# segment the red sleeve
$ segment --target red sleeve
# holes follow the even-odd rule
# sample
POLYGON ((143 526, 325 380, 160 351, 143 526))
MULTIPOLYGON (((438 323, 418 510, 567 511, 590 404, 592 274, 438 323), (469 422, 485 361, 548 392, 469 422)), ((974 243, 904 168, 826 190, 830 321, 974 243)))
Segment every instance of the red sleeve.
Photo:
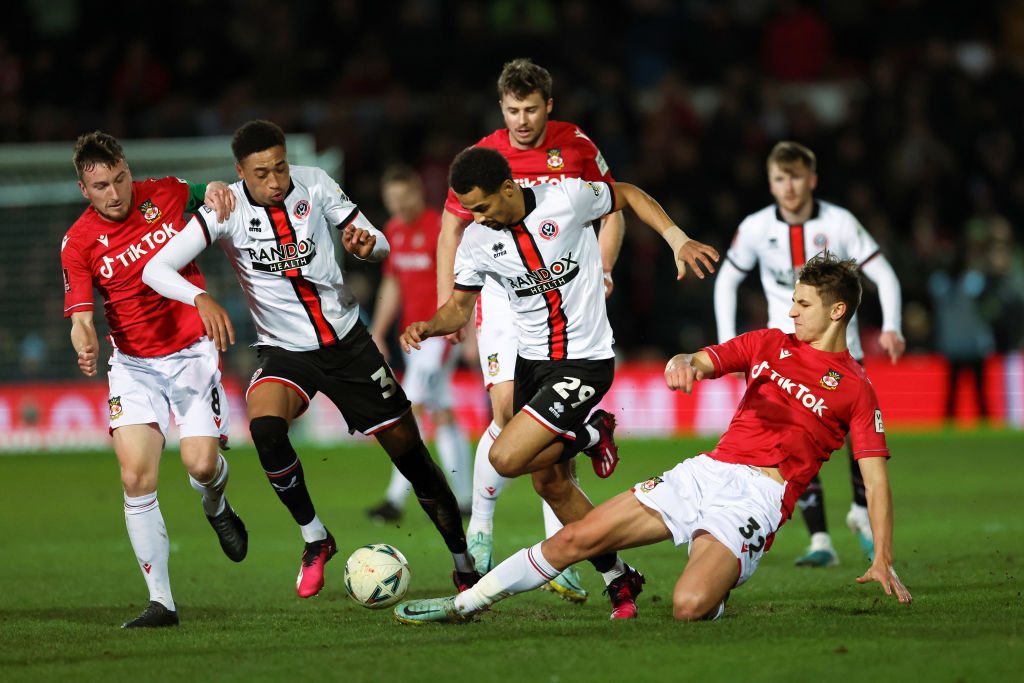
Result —
POLYGON ((92 277, 88 267, 77 245, 66 237, 61 253, 61 261, 65 293, 64 316, 69 318, 73 312, 93 311, 93 298, 92 277))
POLYGON ((762 329, 743 334, 721 344, 711 345, 700 349, 707 352, 715 368, 716 377, 733 372, 742 372, 746 374, 750 371, 750 363, 757 348, 772 337, 777 336, 781 339, 784 335, 781 331, 772 329, 762 329))
POLYGON ((849 431, 851 437, 853 458, 858 459, 865 457, 890 457, 885 438, 884 426, 876 395, 870 381, 864 378, 858 397, 852 408, 849 431))
POLYGON ((607 164, 601 156, 599 151, 592 141, 584 139, 580 139, 580 144, 586 152, 583 155, 583 166, 582 179, 589 181, 603 181, 609 183, 615 182, 613 177, 607 164), (598 160, 600 157, 600 164, 598 160))
POLYGON ((444 207, 449 212, 463 219, 472 221, 472 214, 463 208, 457 199, 454 192, 450 186, 448 189, 448 193, 444 207))

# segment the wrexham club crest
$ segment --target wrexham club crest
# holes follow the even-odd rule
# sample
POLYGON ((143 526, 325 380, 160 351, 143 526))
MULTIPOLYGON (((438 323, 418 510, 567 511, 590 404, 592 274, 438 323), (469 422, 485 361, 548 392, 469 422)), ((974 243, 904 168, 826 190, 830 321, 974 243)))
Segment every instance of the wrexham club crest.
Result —
POLYGON ((162 213, 160 209, 154 205, 151 199, 147 199, 137 208, 142 212, 147 223, 152 223, 156 221, 161 217, 162 213))
POLYGON ((493 377, 497 375, 500 371, 500 367, 498 359, 498 353, 488 354, 488 374, 493 377))
POLYGON ((121 399, 120 395, 115 397, 110 397, 108 401, 110 415, 110 419, 113 420, 118 418, 122 415, 123 411, 121 403, 121 399))
POLYGON ((827 374, 821 378, 820 383, 823 388, 834 391, 838 388, 840 380, 842 379, 843 375, 834 370, 829 369, 827 374))
POLYGON ((550 170, 560 170, 564 168, 564 158, 562 157, 560 148, 549 148, 547 151, 547 165, 550 170))
POLYGON ((661 477, 655 476, 642 483, 640 486, 641 491, 645 492, 649 492, 655 488, 658 484, 663 483, 663 479, 661 477))

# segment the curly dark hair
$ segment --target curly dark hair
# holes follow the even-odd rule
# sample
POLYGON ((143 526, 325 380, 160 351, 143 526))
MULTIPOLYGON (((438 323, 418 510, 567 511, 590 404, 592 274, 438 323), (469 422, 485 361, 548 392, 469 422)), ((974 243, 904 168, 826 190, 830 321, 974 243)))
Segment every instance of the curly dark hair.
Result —
POLYGON ((507 159, 494 149, 474 146, 464 150, 457 155, 450 166, 449 177, 449 184, 456 194, 466 194, 477 186, 486 194, 496 193, 505 181, 514 179, 507 159))
POLYGON ((279 145, 286 148, 285 134, 278 125, 270 121, 257 119, 247 122, 237 129, 233 136, 231 145, 236 161, 240 162, 251 154, 263 151, 279 145))

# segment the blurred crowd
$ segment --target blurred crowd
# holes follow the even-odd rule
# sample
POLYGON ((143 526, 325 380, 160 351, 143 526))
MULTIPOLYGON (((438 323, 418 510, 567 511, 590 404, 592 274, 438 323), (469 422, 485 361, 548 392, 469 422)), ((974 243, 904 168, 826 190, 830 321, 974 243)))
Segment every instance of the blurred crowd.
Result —
MULTIPOLYGON (((248 118, 271 118, 289 132, 312 133, 321 147, 344 150, 343 186, 378 226, 387 219, 379 199, 379 174, 390 161, 405 161, 422 171, 432 203, 443 202, 447 165, 455 153, 501 125, 494 82, 505 60, 529 55, 555 76, 553 118, 577 123, 596 141, 617 179, 634 183, 649 191, 690 235, 725 251, 741 218, 771 202, 764 171, 767 152, 778 139, 798 139, 818 153, 818 196, 851 209, 883 248, 903 284, 904 330, 910 351, 980 354, 1024 348, 1024 154, 1024 1, 972 3, 901 0, 795 2, 764 0, 628 0, 613 6, 574 0, 427 0, 294 2, 181 0, 173 4, 116 3, 99 8, 78 0, 26 0, 6 9, 0 44, 0 142, 65 141, 98 127, 126 139, 229 134, 248 118)), ((609 308, 619 350, 628 358, 658 357, 715 340, 710 281, 674 281, 671 257, 655 234, 630 219, 609 308)), ((765 307, 758 283, 749 277, 740 295, 740 331, 764 325, 765 307)), ((869 292, 861 312, 867 352, 881 319, 876 297, 869 292)), ((376 273, 352 263, 349 275, 371 309, 376 273)))

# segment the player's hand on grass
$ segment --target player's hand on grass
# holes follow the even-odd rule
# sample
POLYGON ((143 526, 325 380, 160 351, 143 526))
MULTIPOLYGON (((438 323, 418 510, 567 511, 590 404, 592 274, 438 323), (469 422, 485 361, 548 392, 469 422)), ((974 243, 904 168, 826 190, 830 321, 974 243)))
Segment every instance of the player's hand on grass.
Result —
POLYGON ((195 304, 206 331, 207 336, 212 340, 219 351, 226 351, 229 343, 233 345, 235 341, 235 334, 228 314, 210 295, 204 292, 196 296, 195 304))
POLYGON ((892 363, 895 364, 900 356, 905 352, 906 347, 906 343, 903 337, 898 333, 894 331, 884 331, 879 335, 878 340, 880 346, 886 351, 890 358, 892 363))
POLYGON ((667 386, 670 390, 681 390, 688 394, 692 393, 694 383, 705 379, 704 372, 691 366, 692 354, 678 354, 668 361, 664 373, 667 386))
POLYGON ((235 207, 235 196, 225 183, 219 181, 215 181, 207 184, 206 195, 205 193, 204 202, 209 208, 215 212, 218 222, 222 222, 227 219, 235 207))
POLYGON ((78 364, 83 374, 89 377, 94 377, 97 373, 97 365, 98 351, 94 345, 90 344, 85 346, 78 353, 78 364))
POLYGON ((400 345, 404 352, 411 353, 412 348, 419 350, 422 341, 430 336, 428 327, 426 321, 418 321, 410 324, 400 338, 400 345))
POLYGON ((367 259, 373 251, 376 241, 376 236, 371 235, 367 230, 357 228, 349 226, 342 233, 342 242, 345 250, 361 259, 367 259))
POLYGON ((895 594, 900 603, 908 604, 912 602, 912 597, 909 591, 901 582, 894 569, 890 566, 872 564, 863 576, 856 578, 857 582, 862 584, 877 581, 882 585, 883 589, 887 595, 891 595, 895 594))
POLYGON ((700 266, 710 274, 716 272, 713 264, 719 261, 719 254, 715 248, 692 239, 689 239, 680 247, 675 255, 675 259, 678 273, 677 280, 685 278, 687 266, 689 267, 699 279, 704 279, 705 275, 700 266))

